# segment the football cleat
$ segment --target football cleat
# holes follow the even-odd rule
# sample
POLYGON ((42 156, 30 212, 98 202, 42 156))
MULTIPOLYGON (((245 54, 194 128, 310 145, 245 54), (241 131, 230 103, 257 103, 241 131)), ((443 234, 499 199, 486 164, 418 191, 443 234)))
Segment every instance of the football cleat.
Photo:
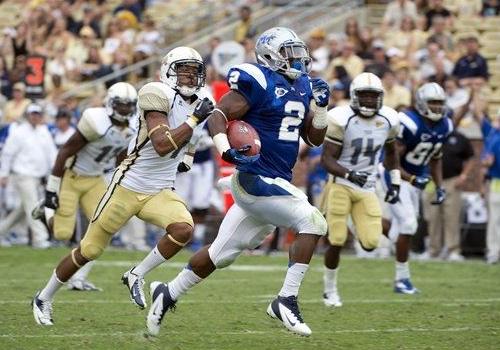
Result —
POLYGON ((394 292, 396 293, 413 295, 419 293, 418 289, 414 287, 409 279, 402 279, 395 281, 394 288, 394 292))
POLYGON ((311 330, 303 320, 301 315, 299 309, 296 296, 292 296, 286 297, 279 296, 272 301, 269 305, 267 309, 267 314, 271 317, 275 319, 279 319, 283 323, 286 328, 292 332, 302 336, 311 336, 311 330))
POLYGON ((343 305, 339 295, 337 291, 333 291, 335 292, 325 293, 323 295, 323 299, 325 306, 330 307, 340 307, 343 305))
POLYGON ((164 316, 168 310, 175 310, 176 305, 176 301, 172 299, 169 290, 168 285, 157 281, 150 283, 150 291, 152 302, 147 317, 147 327, 149 334, 155 336, 159 333, 162 320, 164 316))
POLYGON ((67 284, 67 289, 69 290, 82 291, 102 291, 102 289, 95 286, 94 284, 87 280, 82 279, 78 279, 74 280, 70 279, 67 284))
POLYGON ((121 279, 123 284, 127 286, 129 290, 130 295, 132 302, 140 308, 143 309, 147 306, 143 288, 145 282, 142 276, 137 275, 132 272, 135 267, 130 270, 124 273, 121 279))
POLYGON ((52 302, 39 299, 38 297, 41 291, 38 291, 33 298, 31 303, 34 317, 36 322, 40 325, 49 326, 53 325, 52 312, 52 302))

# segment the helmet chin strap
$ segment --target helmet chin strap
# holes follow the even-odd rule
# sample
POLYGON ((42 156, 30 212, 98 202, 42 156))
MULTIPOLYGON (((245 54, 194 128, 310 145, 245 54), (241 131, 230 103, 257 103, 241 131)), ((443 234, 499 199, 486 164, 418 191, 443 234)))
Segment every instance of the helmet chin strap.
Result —
POLYGON ((376 111, 377 110, 369 108, 363 107, 359 107, 359 110, 360 114, 366 117, 373 117, 375 115, 376 111))

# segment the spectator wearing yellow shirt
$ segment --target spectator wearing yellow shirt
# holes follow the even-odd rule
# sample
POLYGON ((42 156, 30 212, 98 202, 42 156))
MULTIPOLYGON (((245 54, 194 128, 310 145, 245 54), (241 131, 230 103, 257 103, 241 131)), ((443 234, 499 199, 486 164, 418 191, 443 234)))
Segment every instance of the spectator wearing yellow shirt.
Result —
POLYGON ((7 102, 3 111, 3 123, 11 123, 19 120, 23 115, 27 107, 31 103, 30 99, 25 98, 25 92, 26 88, 25 84, 21 82, 14 83, 13 90, 12 99, 7 102))
POLYGON ((384 105, 395 109, 399 109, 403 106, 408 107, 411 105, 411 91, 405 87, 397 84, 396 78, 394 72, 391 70, 386 70, 383 75, 382 79, 382 83, 384 88, 384 105))
POLYGON ((243 6, 239 8, 240 20, 237 25, 235 29, 234 36, 234 40, 242 44, 245 38, 255 36, 256 32, 255 28, 253 26, 251 18, 251 8, 248 6, 243 6))
POLYGON ((344 66, 348 73, 351 78, 356 76, 363 72, 364 66, 363 60, 358 56, 354 52, 354 44, 348 41, 343 43, 342 52, 340 56, 332 60, 327 71, 329 72, 328 76, 331 76, 335 66, 344 66))

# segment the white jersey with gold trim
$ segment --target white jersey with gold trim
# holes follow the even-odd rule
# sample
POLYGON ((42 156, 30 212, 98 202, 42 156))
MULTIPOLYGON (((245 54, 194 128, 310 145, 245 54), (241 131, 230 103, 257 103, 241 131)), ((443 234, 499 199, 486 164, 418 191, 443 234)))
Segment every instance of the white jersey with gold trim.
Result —
POLYGON ((325 141, 334 143, 342 146, 342 150, 337 163, 350 170, 369 172, 368 182, 362 188, 344 178, 334 177, 334 182, 352 187, 359 190, 374 191, 376 182, 377 166, 379 164, 382 150, 384 145, 390 142, 394 142, 399 131, 399 121, 398 114, 394 109, 384 106, 379 110, 375 116, 368 118, 359 116, 350 106, 341 106, 333 109, 328 112, 328 127, 325 141))
POLYGON ((77 126, 78 130, 88 142, 76 155, 67 160, 66 167, 72 170, 79 175, 84 176, 98 176, 103 175, 104 171, 115 167, 116 157, 119 153, 126 149, 134 133, 133 129, 129 127, 121 127, 114 125, 103 107, 87 108, 84 112, 77 126))
MULTIPOLYGON (((199 100, 207 97, 213 100, 211 95, 206 89, 201 88, 196 95, 199 98, 192 103, 187 102, 174 90, 164 83, 156 82, 151 82, 142 87, 138 94, 139 122, 137 131, 129 146, 128 156, 121 164, 113 176, 113 182, 133 191, 146 194, 155 194, 166 188, 173 188, 178 166, 190 144, 182 145, 178 149, 162 157, 155 150, 149 138, 145 118, 145 112, 154 110, 167 114, 167 121, 170 128, 175 129, 185 122, 188 117, 192 114, 199 100)), ((195 128, 195 134, 198 128, 203 128, 203 123, 195 128)))

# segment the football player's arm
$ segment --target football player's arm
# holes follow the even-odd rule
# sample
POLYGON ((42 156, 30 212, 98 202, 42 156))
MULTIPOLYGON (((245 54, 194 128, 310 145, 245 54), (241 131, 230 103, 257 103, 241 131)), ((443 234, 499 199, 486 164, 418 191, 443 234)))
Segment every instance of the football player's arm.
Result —
POLYGON ((439 156, 431 159, 429 165, 430 163, 430 170, 432 179, 434 182, 437 188, 443 187, 442 186, 442 158, 443 157, 439 156))
POLYGON ((146 111, 145 114, 146 123, 149 137, 156 152, 162 157, 182 147, 191 137, 193 132, 193 128, 185 122, 175 129, 170 129, 170 128, 167 118, 167 113, 158 111, 146 111))
POLYGON ((326 141, 325 140, 323 147, 323 151, 321 157, 321 163, 325 169, 332 175, 340 177, 345 178, 349 172, 349 170, 338 163, 339 158, 342 150, 342 144, 326 141))
POLYGON ((323 142, 326 134, 327 128, 326 123, 323 128, 319 128, 314 126, 313 119, 314 121, 314 115, 310 112, 306 117, 304 125, 301 129, 301 135, 303 139, 309 146, 314 147, 314 146, 319 147, 323 142))
POLYGON ((229 90, 220 100, 217 104, 212 116, 207 122, 210 134, 219 153, 221 155, 231 148, 227 136, 227 122, 233 120, 238 120, 243 118, 243 117, 248 111, 250 107, 249 103, 243 95, 234 90, 229 90))
POLYGON ((78 129, 76 131, 61 148, 57 154, 55 162, 51 174, 56 177, 61 178, 64 173, 65 166, 67 159, 73 156, 85 146, 88 142, 87 140, 78 129))

